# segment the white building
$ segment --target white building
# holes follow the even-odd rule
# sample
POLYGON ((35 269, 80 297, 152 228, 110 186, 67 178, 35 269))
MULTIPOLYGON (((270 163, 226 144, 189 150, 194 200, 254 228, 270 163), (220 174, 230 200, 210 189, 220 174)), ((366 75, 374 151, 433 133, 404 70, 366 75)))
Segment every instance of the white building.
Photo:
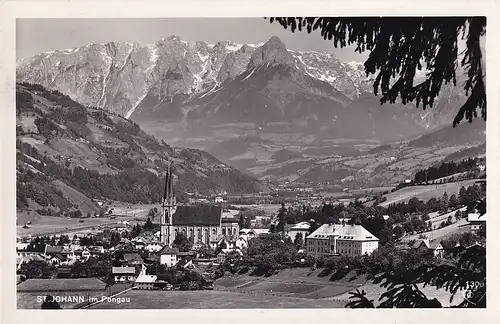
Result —
POLYGON ((166 246, 161 250, 160 255, 160 264, 165 265, 168 267, 171 267, 176 265, 178 261, 177 257, 180 251, 176 248, 170 248, 166 246))
POLYGON ((296 238, 297 234, 301 235, 303 241, 309 235, 309 231, 310 225, 308 222, 303 222, 290 226, 286 226, 285 229, 285 235, 293 240, 296 238))
POLYGON ((147 275, 146 272, 146 267, 143 265, 140 273, 135 281, 134 286, 136 289, 145 290, 150 290, 154 289, 154 284, 157 279, 157 275, 147 275))
POLYGON ((478 213, 469 213, 467 219, 471 227, 470 228, 475 231, 479 230, 482 224, 486 224, 486 214, 482 215, 481 215, 478 213))
POLYGON ((365 254, 370 254, 378 248, 378 238, 366 230, 363 226, 359 225, 324 224, 310 235, 306 239, 307 254, 317 258, 324 256, 337 255, 359 256, 365 254))
POLYGON ((135 279, 135 268, 133 267, 112 267, 112 273, 115 282, 133 282, 135 279))

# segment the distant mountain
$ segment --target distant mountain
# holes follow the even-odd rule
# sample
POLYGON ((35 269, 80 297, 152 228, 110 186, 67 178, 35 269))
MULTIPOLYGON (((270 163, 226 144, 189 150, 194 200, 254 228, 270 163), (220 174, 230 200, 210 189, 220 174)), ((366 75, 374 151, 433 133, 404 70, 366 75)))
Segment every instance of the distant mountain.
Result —
POLYGON ((471 158, 485 156, 486 154, 486 143, 484 143, 479 145, 461 150, 462 151, 455 152, 451 154, 446 157, 440 162, 460 161, 467 158, 471 158))
POLYGON ((185 192, 198 192, 202 194, 216 194, 221 192, 246 193, 258 192, 263 188, 259 181, 228 166, 204 151, 193 149, 172 147, 145 133, 137 124, 124 118, 102 110, 87 108, 57 91, 49 91, 38 85, 18 84, 16 88, 17 114, 17 178, 18 208, 49 209, 59 211, 67 210, 71 208, 82 208, 84 212, 93 212, 97 207, 91 202, 92 198, 100 199, 104 198, 132 203, 143 202, 160 202, 163 191, 163 179, 167 159, 174 161, 175 188, 179 199, 185 199, 185 192))
POLYGON ((273 37, 263 44, 236 44, 227 40, 211 44, 203 42, 187 42, 175 35, 150 44, 112 42, 104 44, 93 44, 78 48, 45 53, 19 60, 17 67, 17 81, 35 83, 66 94, 83 105, 97 107, 130 118, 142 125, 151 120, 175 123, 182 127, 184 134, 202 134, 215 124, 253 122, 259 127, 271 127, 268 123, 286 123, 289 130, 345 138, 371 138, 377 140, 393 140, 408 139, 449 121, 453 113, 447 108, 454 107, 455 99, 460 97, 461 89, 446 93, 435 108, 424 112, 420 109, 410 109, 397 104, 380 106, 377 98, 371 94, 373 89, 373 76, 367 77, 360 62, 341 62, 331 53, 293 51, 286 48, 279 38, 273 37))
POLYGON ((446 126, 430 132, 419 137, 409 142, 409 146, 414 147, 448 146, 461 145, 470 145, 482 143, 486 142, 486 122, 479 118, 470 123, 466 121, 459 124, 454 128, 452 125, 446 126))

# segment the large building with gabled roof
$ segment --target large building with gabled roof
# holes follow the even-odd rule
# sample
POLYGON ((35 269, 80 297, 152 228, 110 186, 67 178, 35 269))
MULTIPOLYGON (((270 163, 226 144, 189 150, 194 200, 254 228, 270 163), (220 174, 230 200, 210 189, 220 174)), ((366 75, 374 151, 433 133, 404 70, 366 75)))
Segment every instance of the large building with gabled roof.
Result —
POLYGON ((356 256, 366 254, 370 254, 378 248, 378 243, 379 239, 372 234, 361 225, 333 224, 324 224, 306 238, 307 254, 317 258, 327 256, 339 255, 356 256))
POLYGON ((182 234, 196 244, 215 246, 219 242, 222 237, 237 237, 239 230, 238 221, 233 217, 223 217, 222 206, 218 205, 198 204, 200 205, 177 205, 175 212, 172 216, 172 221, 169 242, 173 242, 178 234, 182 234))

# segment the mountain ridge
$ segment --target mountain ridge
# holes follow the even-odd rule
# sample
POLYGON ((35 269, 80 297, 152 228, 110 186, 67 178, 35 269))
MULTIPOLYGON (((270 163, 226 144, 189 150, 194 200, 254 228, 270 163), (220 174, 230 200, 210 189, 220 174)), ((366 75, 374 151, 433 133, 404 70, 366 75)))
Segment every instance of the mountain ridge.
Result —
MULTIPOLYGON (((344 107, 373 92, 373 75, 367 78, 362 62, 341 62, 333 53, 289 50, 279 38, 274 36, 265 42, 257 44, 237 44, 231 41, 220 41, 212 45, 202 41, 188 42, 174 35, 149 44, 118 42, 91 44, 77 48, 43 53, 17 61, 17 81, 40 84, 50 89, 61 91, 82 104, 103 109, 136 120, 142 124, 143 120, 163 120, 170 122, 198 125, 209 120, 220 123, 226 121, 222 116, 218 122, 211 113, 224 106, 220 104, 214 106, 213 99, 222 93, 230 103, 224 103, 226 111, 234 116, 233 121, 240 122, 248 120, 248 103, 255 102, 264 106, 258 113, 252 113, 258 122, 275 119, 281 109, 281 122, 312 123, 308 127, 313 131, 332 127, 331 121, 337 119, 340 111, 339 102, 344 107), (248 86, 249 79, 254 79, 253 86, 260 87, 264 92, 255 91, 250 93, 239 84, 245 81, 248 86), (263 109, 269 107, 269 101, 273 101, 274 109, 263 109), (243 103, 237 96, 247 96, 243 103), (314 111, 324 111, 324 118, 314 111), (256 74, 260 71, 260 80, 256 74)), ((409 130, 407 135, 404 127, 395 139, 405 139, 451 121, 454 110, 447 107, 460 104, 464 98, 460 89, 449 86, 435 108, 424 111, 416 109, 408 116, 409 112, 390 109, 395 118, 412 118, 405 122, 409 130)), ((359 136, 378 136, 378 132, 373 131, 359 136)), ((373 127, 383 131, 384 123, 373 127)), ((390 134, 381 134, 381 138, 388 138, 390 134)), ((364 129, 354 124, 352 128, 364 129)))
POLYGON ((248 193, 258 192, 266 189, 259 181, 223 163, 204 151, 193 149, 173 147, 145 133, 137 124, 124 118, 104 111, 86 107, 75 102, 68 97, 56 91, 49 91, 38 85, 16 84, 17 140, 17 180, 18 208, 25 208, 35 206, 39 209, 68 210, 73 205, 66 194, 68 190, 74 190, 88 201, 103 198, 130 203, 145 202, 160 202, 163 189, 163 176, 167 160, 174 161, 174 170, 176 194, 180 200, 186 200, 186 192, 190 192, 211 195, 223 192, 248 193))

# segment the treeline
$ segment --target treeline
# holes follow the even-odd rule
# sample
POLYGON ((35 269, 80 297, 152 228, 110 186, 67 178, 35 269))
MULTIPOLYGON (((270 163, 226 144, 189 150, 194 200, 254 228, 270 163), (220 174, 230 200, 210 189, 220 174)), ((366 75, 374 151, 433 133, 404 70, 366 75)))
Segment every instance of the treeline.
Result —
POLYGON ((476 184, 466 188, 461 186, 458 196, 454 194, 450 196, 445 192, 442 197, 432 198, 425 202, 416 198, 412 198, 407 202, 391 204, 386 207, 376 206, 366 206, 359 200, 351 201, 348 205, 340 204, 325 204, 314 208, 307 206, 288 208, 283 204, 278 211, 278 221, 276 225, 271 227, 271 232, 281 232, 285 225, 305 221, 310 222, 311 226, 309 232, 311 233, 324 223, 341 224, 341 219, 345 220, 346 225, 357 224, 361 225, 381 240, 378 242, 383 245, 401 237, 405 233, 424 232, 430 229, 428 213, 437 212, 445 212, 451 209, 457 209, 463 206, 468 206, 486 195, 484 188, 476 184), (384 219, 383 215, 389 215, 388 220, 384 219))
POLYGON ((484 159, 476 158, 469 158, 461 161, 457 163, 453 161, 449 162, 444 162, 437 166, 430 167, 426 169, 417 171, 414 177, 414 182, 417 183, 426 183, 426 182, 445 177, 458 173, 473 171, 475 170, 478 164, 484 161, 484 159))
POLYGON ((420 213, 428 213, 438 211, 444 212, 449 208, 453 209, 460 206, 464 206, 485 196, 484 188, 476 184, 467 187, 461 186, 458 196, 454 194, 450 196, 445 192, 441 198, 432 197, 426 203, 414 197, 407 202, 389 204, 385 210, 388 215, 393 216, 420 213))

